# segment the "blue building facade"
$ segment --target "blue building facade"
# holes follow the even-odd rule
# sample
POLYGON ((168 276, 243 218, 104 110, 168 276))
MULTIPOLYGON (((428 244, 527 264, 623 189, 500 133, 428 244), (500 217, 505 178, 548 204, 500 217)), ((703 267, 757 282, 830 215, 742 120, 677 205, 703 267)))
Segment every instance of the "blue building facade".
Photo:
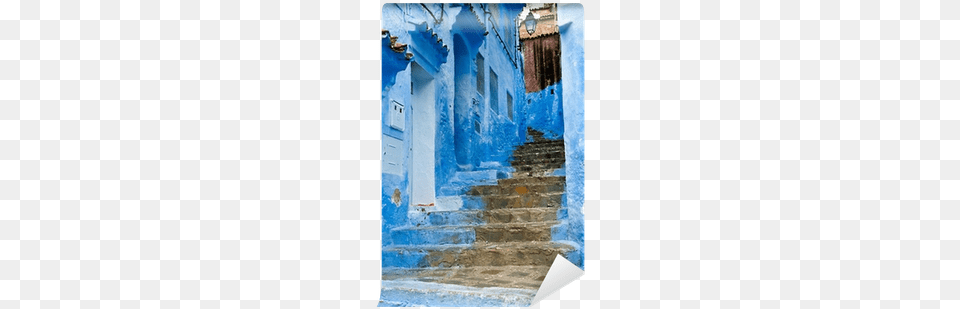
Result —
MULTIPOLYGON (((509 178, 515 171, 508 163, 515 148, 529 140, 528 128, 543 132, 549 138, 563 138, 567 163, 556 174, 566 176, 566 192, 559 217, 564 222, 552 230, 555 240, 570 242, 578 248, 567 258, 583 268, 583 40, 582 9, 580 5, 560 5, 557 9, 559 38, 561 42, 563 77, 557 82, 537 92, 528 92, 524 84, 524 56, 522 51, 520 15, 525 12, 525 4, 403 4, 384 4, 382 11, 381 49, 382 59, 382 193, 382 242, 384 247, 410 243, 407 234, 391 232, 399 228, 428 224, 430 219, 424 214, 433 211, 452 211, 482 208, 481 201, 464 196, 464 191, 475 185, 495 183, 499 179, 509 178)), ((384 252, 383 267, 419 267, 423 264, 416 255, 395 256, 384 252)), ((436 235, 435 243, 443 243, 448 235, 436 235)))

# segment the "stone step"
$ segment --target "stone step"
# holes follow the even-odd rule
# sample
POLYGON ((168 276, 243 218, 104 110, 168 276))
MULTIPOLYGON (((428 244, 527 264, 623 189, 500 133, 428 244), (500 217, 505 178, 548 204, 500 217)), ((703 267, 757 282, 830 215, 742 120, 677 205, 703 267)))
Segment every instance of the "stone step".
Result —
POLYGON ((563 152, 566 150, 562 145, 532 145, 530 146, 520 146, 513 150, 513 154, 517 154, 526 155, 536 153, 563 152))
POLYGON ((479 242, 489 242, 493 243, 510 242, 551 241, 551 235, 552 227, 557 225, 561 222, 555 221, 542 221, 540 222, 527 222, 499 223, 475 226, 476 240, 479 242))
POLYGON ((565 152, 561 150, 557 151, 541 152, 527 152, 519 153, 515 152, 511 158, 511 161, 523 160, 528 159, 545 159, 549 158, 552 159, 556 158, 561 159, 565 159, 565 152))
POLYGON ((491 243, 480 242, 470 245, 440 245, 418 246, 392 246, 384 247, 382 251, 383 267, 421 268, 426 267, 455 267, 478 266, 536 266, 551 265, 558 254, 566 254, 575 250, 573 245, 557 242, 517 242, 491 243))
POLYGON ((556 141, 558 142, 542 143, 528 143, 515 146, 513 149, 514 152, 528 152, 532 150, 538 150, 561 151, 565 151, 565 143, 562 141, 556 141))
POLYGON ((562 161, 552 161, 530 162, 521 162, 515 163, 510 167, 513 168, 513 172, 520 171, 529 171, 537 169, 551 169, 560 168, 567 164, 566 162, 561 160, 562 161))
POLYGON ((518 165, 524 165, 546 163, 558 163, 562 164, 566 162, 566 159, 562 157, 549 158, 541 157, 531 157, 529 158, 512 159, 508 162, 510 167, 515 167, 518 165))
POLYGON ((449 284, 482 288, 496 287, 538 290, 551 266, 545 265, 543 266, 484 266, 449 268, 400 268, 392 267, 384 268, 382 272, 382 280, 389 281, 401 280, 449 284))
POLYGON ((502 184, 498 185, 489 185, 475 186, 465 193, 471 195, 483 196, 496 195, 516 195, 530 193, 540 193, 561 192, 564 190, 565 182, 544 182, 542 183, 537 183, 506 185, 502 184))
POLYGON ((484 219, 490 223, 502 223, 525 222, 536 222, 553 221, 557 220, 557 208, 509 208, 507 209, 500 209, 484 211, 484 219))
POLYGON ((563 145, 565 140, 561 139, 544 139, 542 140, 537 140, 530 142, 525 143, 520 146, 527 145, 554 145, 558 144, 563 145))
POLYGON ((522 144, 518 145, 519 146, 531 146, 552 145, 561 145, 565 144, 564 140, 562 139, 544 139, 542 140, 528 141, 522 144))
POLYGON ((407 227, 397 228, 392 231, 391 236, 394 244, 401 245, 463 244, 469 244, 479 241, 484 242, 511 242, 534 241, 549 241, 551 237, 551 228, 561 222, 555 221, 542 221, 540 222, 524 222, 496 223, 481 225, 453 225, 431 226, 407 227))
POLYGON ((486 211, 487 210, 510 208, 533 208, 556 207, 560 207, 562 204, 563 193, 527 193, 527 194, 507 196, 484 196, 483 199, 486 211))
POLYGON ((564 163, 566 160, 566 158, 562 156, 551 157, 537 156, 532 157, 518 158, 514 158, 509 161, 510 165, 513 166, 520 164, 542 163, 551 162, 564 163))
POLYGON ((553 169, 562 168, 565 164, 562 162, 546 162, 544 163, 518 164, 513 166, 516 172, 526 172, 535 171, 548 172, 553 169))
POLYGON ((464 225, 479 225, 491 223, 511 223, 532 222, 555 221, 557 218, 557 208, 508 208, 507 209, 485 210, 460 210, 427 212, 422 220, 414 223, 423 226, 464 225))
POLYGON ((558 175, 556 173, 556 169, 541 169, 526 171, 515 171, 513 174, 514 178, 520 179, 535 178, 558 175))
POLYGON ((534 177, 514 178, 502 179, 498 180, 498 185, 505 185, 509 186, 541 184, 560 183, 566 183, 565 176, 542 176, 538 177, 534 177))
POLYGON ((381 289, 379 307, 472 307, 476 306, 491 307, 525 307, 530 305, 537 291, 536 289, 523 289, 492 287, 481 288, 450 284, 426 282, 411 280, 383 280, 381 284, 381 289))

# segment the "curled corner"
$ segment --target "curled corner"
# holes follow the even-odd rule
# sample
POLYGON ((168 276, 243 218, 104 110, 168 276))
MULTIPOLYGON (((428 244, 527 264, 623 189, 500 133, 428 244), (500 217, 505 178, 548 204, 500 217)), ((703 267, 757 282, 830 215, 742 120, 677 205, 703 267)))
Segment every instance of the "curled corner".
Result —
POLYGON ((581 277, 585 271, 569 261, 561 255, 558 254, 545 277, 536 295, 531 303, 531 306, 545 299, 564 287, 581 277))

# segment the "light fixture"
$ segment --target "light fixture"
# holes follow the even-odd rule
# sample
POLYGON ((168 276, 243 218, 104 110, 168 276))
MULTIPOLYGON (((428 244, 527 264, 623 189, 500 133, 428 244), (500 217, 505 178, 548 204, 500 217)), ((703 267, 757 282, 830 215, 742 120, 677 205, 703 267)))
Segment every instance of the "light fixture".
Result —
POLYGON ((536 32, 536 26, 537 22, 535 18, 534 17, 532 12, 530 12, 525 19, 523 23, 524 23, 527 32, 531 35, 535 32, 536 32))

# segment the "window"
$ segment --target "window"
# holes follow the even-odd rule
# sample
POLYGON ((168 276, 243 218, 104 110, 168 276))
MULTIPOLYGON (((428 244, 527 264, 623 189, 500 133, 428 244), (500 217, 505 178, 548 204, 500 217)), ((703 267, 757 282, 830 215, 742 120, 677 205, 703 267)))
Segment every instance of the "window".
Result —
POLYGON ((477 90, 480 95, 484 95, 484 73, 485 69, 484 64, 484 58, 478 52, 476 57, 477 75, 477 90))
POLYGON ((511 121, 513 121, 514 114, 513 107, 513 99, 509 91, 506 95, 507 106, 508 116, 511 121))
POLYGON ((489 84, 490 86, 490 90, 489 94, 490 106, 494 113, 499 114, 499 103, 498 98, 499 100, 498 83, 497 75, 491 68, 489 77, 491 78, 489 84))

